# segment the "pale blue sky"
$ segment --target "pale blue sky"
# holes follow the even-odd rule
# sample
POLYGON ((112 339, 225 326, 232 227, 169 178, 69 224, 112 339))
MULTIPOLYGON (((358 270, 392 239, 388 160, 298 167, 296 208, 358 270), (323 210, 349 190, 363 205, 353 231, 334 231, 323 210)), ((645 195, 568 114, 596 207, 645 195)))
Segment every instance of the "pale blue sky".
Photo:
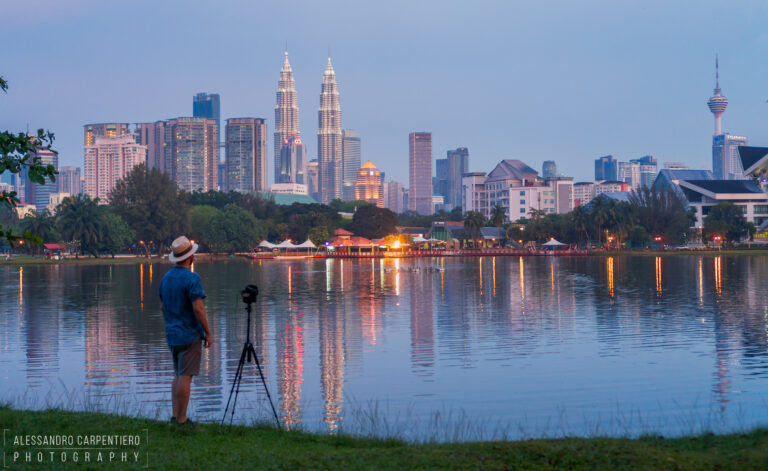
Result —
POLYGON ((705 105, 714 85, 714 54, 720 53, 721 86, 730 103, 723 117, 724 130, 749 136, 752 145, 768 145, 768 28, 768 3, 760 1, 476 1, 288 1, 271 3, 250 1, 155 1, 109 2, 85 0, 3 0, 0 18, 0 73, 10 82, 8 94, 0 97, 0 128, 15 130, 42 127, 55 131, 61 164, 83 166, 82 124, 96 122, 138 122, 192 115, 192 95, 201 91, 220 93, 222 118, 251 116, 267 118, 271 144, 274 118, 275 92, 286 40, 298 90, 302 136, 309 145, 309 158, 316 158, 317 109, 322 76, 329 47, 339 83, 344 128, 355 128, 362 139, 363 160, 370 159, 390 177, 407 185, 408 132, 432 131, 434 158, 444 158, 446 149, 468 146, 471 171, 490 171, 501 158, 518 158, 540 171, 542 160, 555 159, 559 173, 592 180, 594 158, 611 153, 621 160, 652 154, 660 161, 683 161, 694 167, 711 168, 712 116, 705 105))

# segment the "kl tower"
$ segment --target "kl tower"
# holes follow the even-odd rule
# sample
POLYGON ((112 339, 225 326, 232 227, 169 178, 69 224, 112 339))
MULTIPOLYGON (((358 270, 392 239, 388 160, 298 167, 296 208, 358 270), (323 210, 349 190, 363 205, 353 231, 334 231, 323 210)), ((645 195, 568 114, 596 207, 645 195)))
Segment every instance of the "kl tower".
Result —
POLYGON ((708 107, 715 117, 715 127, 714 136, 722 135, 721 117, 726 108, 728 101, 726 97, 721 94, 721 90, 719 86, 719 68, 718 59, 716 55, 716 86, 714 90, 714 95, 708 101, 708 107))

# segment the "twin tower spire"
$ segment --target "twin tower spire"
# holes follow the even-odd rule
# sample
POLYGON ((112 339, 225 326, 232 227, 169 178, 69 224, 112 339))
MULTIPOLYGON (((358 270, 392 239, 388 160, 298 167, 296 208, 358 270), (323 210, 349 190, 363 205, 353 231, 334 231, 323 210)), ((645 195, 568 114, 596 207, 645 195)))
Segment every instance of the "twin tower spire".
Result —
MULTIPOLYGON (((274 142, 275 182, 309 185, 309 180, 306 171, 306 148, 300 138, 299 113, 295 83, 287 52, 286 51, 280 76, 276 97, 274 142)), ((318 191, 321 203, 330 203, 333 199, 342 197, 342 146, 341 113, 338 90, 335 73, 329 56, 323 77, 318 114, 318 191)))

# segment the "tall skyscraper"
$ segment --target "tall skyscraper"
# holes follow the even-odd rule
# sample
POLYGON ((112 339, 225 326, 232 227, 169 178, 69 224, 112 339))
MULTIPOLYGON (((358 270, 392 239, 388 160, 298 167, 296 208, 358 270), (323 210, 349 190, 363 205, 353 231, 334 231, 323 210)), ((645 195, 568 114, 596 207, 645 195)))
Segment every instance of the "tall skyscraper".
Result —
MULTIPOLYGON (((49 203, 50 195, 57 192, 57 182, 52 182, 46 177, 46 184, 39 184, 31 181, 27 172, 24 172, 25 182, 24 181, 25 193, 25 197, 24 202, 32 204, 36 206, 36 212, 40 213, 44 211, 49 203)), ((56 170, 58 170, 58 154, 48 149, 38 147, 34 152, 34 156, 40 158, 42 165, 53 165, 56 170)))
POLYGON ((355 187, 358 172, 361 166, 361 146, 360 139, 354 130, 348 129, 342 130, 342 165, 343 169, 342 188, 342 199, 346 201, 350 201, 355 199, 355 187))
POLYGON ((595 160, 595 181, 604 180, 613 181, 618 179, 618 167, 616 161, 612 155, 606 155, 595 160))
POLYGON ((296 89, 292 71, 288 58, 288 53, 285 51, 284 61, 281 72, 276 95, 275 120, 274 141, 274 176, 276 183, 280 174, 281 159, 280 158, 283 145, 292 138, 300 138, 299 119, 299 112, 296 89))
POLYGON ((201 117, 215 120, 217 129, 220 136, 220 98, 219 94, 210 94, 202 92, 204 93, 197 93, 193 98, 193 117, 201 117))
POLYGON ((81 176, 81 171, 80 167, 67 166, 59 167, 59 174, 56 178, 57 188, 58 192, 64 193, 68 193, 71 195, 76 195, 82 193, 81 176))
POLYGON ((462 205, 462 180, 463 174, 468 173, 469 169, 469 153, 467 147, 461 147, 447 152, 448 168, 448 194, 445 199, 446 207, 451 209, 462 205))
POLYGON ((165 121, 158 121, 150 123, 137 123, 136 127, 137 143, 147 146, 147 165, 148 169, 156 168, 163 172, 167 171, 164 166, 165 121))
POLYGON ((366 161, 359 169, 356 181, 355 190, 355 195, 354 199, 368 202, 375 205, 380 208, 384 208, 382 177, 381 173, 371 161, 366 161))
POLYGON ((146 162, 147 147, 136 143, 131 135, 120 137, 97 137, 93 145, 85 146, 84 187, 84 193, 89 195, 93 198, 99 198, 101 204, 106 204, 110 193, 114 188, 117 182, 122 179, 136 166, 146 162))
POLYGON ((741 136, 724 133, 713 137, 713 145, 712 149, 713 163, 713 172, 715 179, 726 180, 737 180, 744 179, 742 166, 737 147, 749 145, 747 136, 741 136))
POLYGON ((288 138, 283 142, 280 150, 279 163, 279 171, 275 178, 275 183, 283 183, 306 184, 305 176, 306 166, 306 151, 302 139, 296 136, 288 138))
POLYGON ((714 95, 708 101, 708 107, 715 117, 714 136, 722 135, 722 128, 721 117, 727 106, 728 102, 727 98, 721 94, 721 90, 719 86, 719 62, 716 55, 716 85, 714 91, 714 95))
POLYGON ((215 120, 206 118, 194 117, 181 117, 175 119, 167 120, 165 128, 165 146, 164 167, 180 189, 187 191, 201 190, 203 191, 216 190, 218 186, 218 135, 215 120))
POLYGON ((404 208, 404 190, 401 183, 393 181, 384 182, 384 207, 385 207, 398 214, 403 212, 404 208))
POLYGON ((449 177, 449 162, 447 158, 443 159, 435 159, 435 177, 433 181, 433 189, 434 193, 444 196, 444 201, 448 201, 450 192, 449 177))
POLYGON ((428 132, 414 132, 409 134, 409 178, 408 209, 415 211, 423 215, 429 215, 433 213, 432 206, 432 134, 428 132))
POLYGON ((318 159, 314 159, 307 163, 306 170, 306 180, 308 188, 308 193, 310 197, 319 202, 319 184, 318 180, 319 166, 318 159))
POLYGON ((97 123, 95 124, 88 124, 84 125, 84 145, 86 146, 93 145, 96 137, 121 137, 130 134, 129 123, 97 123))
POLYGON ((323 76, 320 98, 320 106, 318 112, 319 125, 318 134, 318 149, 320 196, 322 203, 329 203, 334 199, 342 197, 342 147, 341 114, 338 91, 335 73, 329 56, 326 69, 323 76))
POLYGON ((226 159, 225 182, 219 183, 226 191, 234 191, 245 193, 268 190, 267 177, 267 130, 265 120, 258 118, 231 118, 226 121, 226 134, 225 147, 226 159))
POLYGON ((556 165, 555 161, 549 160, 543 162, 542 173, 542 177, 546 179, 556 177, 557 175, 556 165))

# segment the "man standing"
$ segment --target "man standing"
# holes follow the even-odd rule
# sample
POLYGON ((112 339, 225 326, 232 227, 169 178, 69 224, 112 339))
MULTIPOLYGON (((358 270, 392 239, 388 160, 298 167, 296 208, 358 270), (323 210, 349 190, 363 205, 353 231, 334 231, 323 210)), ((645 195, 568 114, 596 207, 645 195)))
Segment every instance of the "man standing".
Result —
POLYGON ((171 350, 175 377, 172 383, 172 401, 173 415, 170 422, 188 425, 192 424, 186 415, 190 394, 192 376, 199 374, 201 358, 201 345, 207 348, 211 345, 212 337, 202 300, 206 297, 198 274, 193 273, 190 269, 199 246, 193 243, 184 235, 173 241, 169 260, 177 264, 167 272, 160 283, 159 293, 163 308, 165 322, 167 342, 171 350))

